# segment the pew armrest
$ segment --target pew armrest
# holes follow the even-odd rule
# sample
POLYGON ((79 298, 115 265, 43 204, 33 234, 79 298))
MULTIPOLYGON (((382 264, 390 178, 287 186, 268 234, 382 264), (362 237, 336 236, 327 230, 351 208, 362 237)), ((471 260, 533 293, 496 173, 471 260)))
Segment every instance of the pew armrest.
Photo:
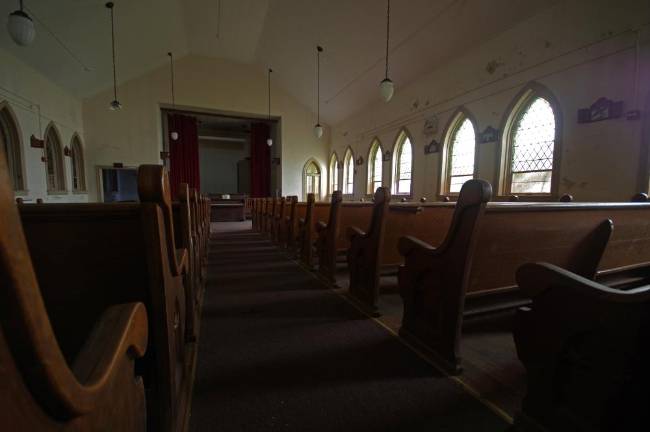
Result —
POLYGON ((327 225, 326 223, 322 221, 318 221, 315 227, 316 227, 316 231, 320 233, 321 232, 325 231, 327 229, 327 225))
POLYGON ((122 356, 127 355, 132 359, 141 357, 145 354, 148 340, 148 326, 147 313, 145 307, 142 303, 130 303, 110 307, 103 313, 80 352, 76 358, 72 369, 75 376, 82 385, 95 387, 107 382, 111 373, 122 356))
POLYGON ((426 255, 433 255, 439 253, 439 249, 436 248, 414 237, 410 236, 406 236, 400 238, 398 242, 398 250, 401 255, 405 257, 413 253, 418 253, 426 255))
POLYGON ((516 274, 517 282, 524 294, 534 300, 542 294, 546 296, 571 297, 587 300, 603 300, 614 303, 627 303, 642 302, 650 300, 650 286, 643 286, 625 291, 611 288, 580 276, 557 266, 546 263, 529 263, 520 267, 516 274))
POLYGON ((351 242, 354 238, 363 238, 366 234, 365 232, 358 228, 353 226, 349 226, 348 228, 347 226, 347 236, 351 242))
POLYGON ((183 274, 187 271, 188 253, 187 249, 186 248, 176 249, 176 259, 178 267, 178 270, 179 274, 183 274))

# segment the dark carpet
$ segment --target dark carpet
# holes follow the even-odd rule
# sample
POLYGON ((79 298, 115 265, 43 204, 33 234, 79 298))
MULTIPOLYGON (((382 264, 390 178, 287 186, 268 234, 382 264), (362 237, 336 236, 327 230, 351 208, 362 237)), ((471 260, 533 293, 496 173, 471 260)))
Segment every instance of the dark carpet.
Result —
POLYGON ((205 297, 190 429, 196 431, 473 431, 506 431, 509 425, 460 388, 458 384, 441 375, 384 329, 327 289, 257 233, 231 230, 213 235, 209 260, 209 282, 205 297))

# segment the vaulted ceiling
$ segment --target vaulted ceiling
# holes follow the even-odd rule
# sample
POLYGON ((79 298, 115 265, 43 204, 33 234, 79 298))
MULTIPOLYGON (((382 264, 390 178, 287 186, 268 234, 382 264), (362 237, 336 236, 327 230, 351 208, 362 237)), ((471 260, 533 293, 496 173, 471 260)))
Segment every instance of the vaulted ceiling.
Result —
MULTIPOLYGON (((124 81, 141 75, 166 63, 168 51, 173 51, 177 58, 190 54, 223 58, 257 67, 261 73, 269 66, 273 67, 276 81, 303 104, 315 111, 315 46, 320 43, 325 49, 321 62, 321 115, 326 122, 336 123, 371 103, 379 100, 378 85, 384 75, 386 0, 115 0, 119 81, 124 81)), ((391 77, 398 88, 429 72, 561 0, 391 0, 391 77)), ((0 47, 9 51, 79 98, 87 97, 111 86, 112 77, 110 62, 110 24, 104 0, 25 0, 26 7, 36 20, 37 38, 32 46, 24 48, 14 45, 6 31, 0 31, 0 47)), ((6 16, 17 8, 18 0, 5 0, 0 5, 0 13, 6 16)))

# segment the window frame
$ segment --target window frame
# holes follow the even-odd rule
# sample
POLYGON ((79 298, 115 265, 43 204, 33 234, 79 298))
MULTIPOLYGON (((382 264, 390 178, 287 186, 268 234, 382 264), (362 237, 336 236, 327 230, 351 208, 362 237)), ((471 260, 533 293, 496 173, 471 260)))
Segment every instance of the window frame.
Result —
POLYGON ((559 184, 563 129, 562 114, 558 100, 550 90, 541 84, 534 82, 526 85, 514 98, 505 112, 501 127, 502 133, 499 142, 500 146, 498 162, 499 190, 499 197, 503 198, 515 195, 524 196, 529 200, 546 200, 555 201, 559 196, 559 184), (553 112, 555 123, 555 133, 553 151, 553 166, 551 170, 551 187, 549 193, 530 193, 512 192, 512 174, 513 140, 517 122, 520 117, 531 105, 538 98, 542 98, 548 102, 553 112))
POLYGON ((66 178, 65 173, 65 167, 63 159, 63 152, 61 136, 55 124, 52 121, 47 127, 44 134, 44 147, 43 151, 46 160, 44 164, 46 180, 46 189, 48 195, 62 195, 67 194, 66 178), (51 144, 50 139, 51 133, 54 138, 54 152, 53 154, 56 159, 53 163, 54 175, 54 187, 50 187, 48 164, 48 149, 51 144))
POLYGON ((414 181, 415 161, 414 155, 415 143, 411 134, 406 128, 401 128, 394 141, 392 157, 391 177, 391 195, 403 198, 412 198, 413 196, 414 181), (398 193, 399 171, 402 147, 404 143, 408 139, 411 146, 411 170, 410 189, 408 193, 398 193))
POLYGON ((475 141, 474 146, 474 164, 472 178, 475 179, 478 177, 478 167, 480 146, 479 145, 479 132, 478 125, 473 115, 465 107, 460 107, 451 115, 445 129, 444 138, 440 160, 440 176, 438 188, 439 192, 438 197, 448 196, 451 197, 457 197, 459 192, 450 192, 451 178, 451 163, 453 139, 455 135, 465 120, 469 120, 473 128, 475 141))
POLYGON ((71 187, 73 193, 86 194, 87 192, 87 187, 85 167, 85 161, 83 143, 79 134, 75 132, 70 141, 71 176, 71 187), (75 169, 77 173, 77 181, 78 185, 76 188, 74 183, 75 177, 75 169))
POLYGON ((329 159, 328 168, 327 173, 328 171, 328 195, 330 195, 337 190, 341 186, 339 181, 340 177, 339 159, 337 153, 333 152, 329 159), (336 169, 336 187, 334 187, 333 177, 332 175, 334 166, 336 169))
POLYGON ((344 195, 350 197, 354 195, 355 191, 355 167, 356 163, 354 153, 350 146, 348 147, 344 153, 343 166, 343 186, 342 191, 344 195), (349 193, 347 190, 347 186, 351 184, 351 190, 349 193), (349 164, 351 161, 351 171, 349 165, 349 164), (348 180, 352 180, 349 183, 348 180), (346 173, 348 175, 346 178, 346 173))
POLYGON ((374 175, 375 165, 374 167, 375 159, 373 153, 378 154, 381 161, 381 176, 380 187, 384 186, 384 171, 385 167, 383 158, 384 152, 383 147, 380 140, 375 136, 371 142, 367 157, 367 167, 366 171, 367 175, 366 184, 366 191, 368 196, 373 196, 377 188, 375 188, 374 183, 374 175))
POLYGON ((23 196, 28 194, 23 146, 22 133, 18 119, 8 101, 0 101, 0 122, 4 124, 9 135, 9 140, 7 147, 11 149, 12 153, 7 155, 7 159, 11 158, 11 163, 7 160, 8 165, 8 169, 13 169, 10 175, 13 184, 12 185, 15 195, 19 196, 23 196))
POLYGON ((302 177, 303 200, 306 201, 308 192, 307 189, 307 181, 308 177, 314 177, 307 175, 307 170, 309 166, 313 164, 316 168, 318 172, 318 178, 316 184, 317 188, 317 192, 314 192, 316 201, 320 201, 321 197, 322 187, 321 183, 322 181, 322 168, 318 162, 313 158, 309 158, 303 166, 302 177))

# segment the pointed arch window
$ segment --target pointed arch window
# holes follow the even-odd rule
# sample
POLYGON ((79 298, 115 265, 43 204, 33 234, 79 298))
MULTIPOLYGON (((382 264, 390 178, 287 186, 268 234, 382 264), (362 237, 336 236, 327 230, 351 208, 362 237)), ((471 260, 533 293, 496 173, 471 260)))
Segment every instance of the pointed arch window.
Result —
POLYGON ((63 166, 63 159, 61 143, 58 133, 54 125, 50 125, 46 130, 45 139, 46 168, 47 182, 47 187, 48 193, 58 193, 65 192, 65 180, 63 166))
POLYGON ((410 139, 406 132, 402 130, 397 139, 393 157, 393 167, 394 172, 393 179, 393 190, 396 195, 411 195, 412 191, 412 175, 413 161, 412 144, 410 139))
POLYGON ((556 116, 551 102, 546 98, 531 89, 514 108, 506 137, 507 141, 507 162, 506 193, 519 194, 550 194, 552 190, 553 176, 555 165, 557 134, 556 116))
POLYGON ((383 182, 383 150, 379 141, 376 138, 372 143, 368 158, 368 181, 367 194, 373 194, 376 190, 376 189, 382 186, 383 182))
POLYGON ((80 138, 75 134, 71 142, 71 153, 72 175, 72 187, 75 192, 86 192, 85 168, 83 150, 80 138))
POLYGON ((344 160, 343 177, 343 194, 347 194, 350 195, 354 193, 354 156, 351 150, 349 148, 346 152, 344 160))
POLYGON ((329 192, 330 194, 338 190, 339 186, 339 168, 338 159, 336 154, 332 154, 330 159, 329 168, 329 192))
POLYGON ((475 171, 476 137, 475 126, 467 115, 461 112, 454 119, 447 135, 446 150, 445 185, 445 193, 459 193, 464 183, 474 177, 475 171))
POLYGON ((303 173, 303 187, 304 195, 303 199, 306 201, 308 193, 313 193, 315 196, 315 198, 318 202, 320 199, 320 187, 321 183, 320 181, 321 171, 317 163, 313 160, 308 161, 304 168, 303 173))
POLYGON ((8 169, 14 191, 21 191, 25 190, 20 135, 17 122, 8 105, 4 104, 0 104, 0 144, 4 151, 7 162, 8 169))

